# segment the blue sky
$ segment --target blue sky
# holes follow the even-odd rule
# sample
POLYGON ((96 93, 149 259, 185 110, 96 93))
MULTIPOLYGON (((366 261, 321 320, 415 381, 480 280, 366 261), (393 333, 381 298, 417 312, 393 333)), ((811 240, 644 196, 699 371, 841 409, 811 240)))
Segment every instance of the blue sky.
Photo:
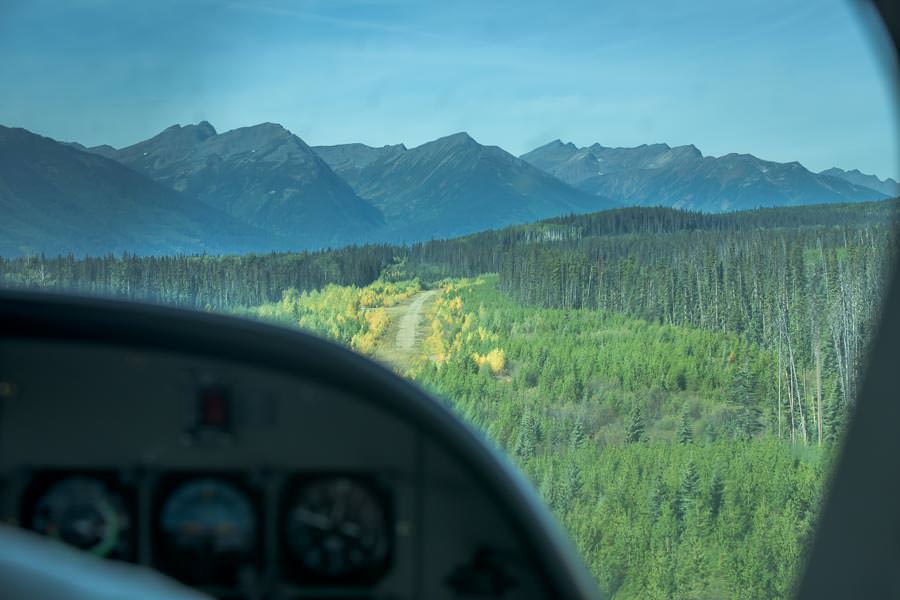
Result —
POLYGON ((121 146, 149 137, 171 124, 210 120, 220 131, 264 121, 280 122, 312 145, 358 141, 374 145, 403 142, 411 146, 463 129, 482 143, 500 145, 516 155, 558 137, 582 146, 595 142, 613 146, 658 142, 696 145, 706 154, 749 152, 770 160, 797 160, 817 171, 835 165, 890 176, 898 175, 897 129, 887 67, 856 4, 842 0, 555 1, 455 0, 440 3, 417 0, 198 1, 4 0, 0 2, 0 124, 21 126, 58 139, 121 146))

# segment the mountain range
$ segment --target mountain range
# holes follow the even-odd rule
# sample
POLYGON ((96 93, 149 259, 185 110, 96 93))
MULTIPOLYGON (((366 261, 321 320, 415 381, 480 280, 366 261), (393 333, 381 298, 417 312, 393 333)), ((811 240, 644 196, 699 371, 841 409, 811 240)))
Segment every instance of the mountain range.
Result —
POLYGON ((631 148, 611 148, 596 144, 582 148, 556 140, 524 154, 521 158, 581 190, 616 200, 627 205, 660 205, 709 212, 741 210, 767 206, 786 206, 820 203, 851 202, 883 199, 892 195, 866 186, 841 172, 813 173, 797 162, 781 163, 763 160, 749 154, 729 154, 719 157, 705 156, 693 145, 671 147, 666 144, 643 145, 631 148))
POLYGON ((92 150, 123 164, 157 182, 222 211, 239 220, 288 239, 301 240, 306 248, 353 243, 384 224, 381 213, 369 203, 358 197, 344 180, 339 177, 302 140, 279 125, 266 123, 218 134, 211 124, 205 121, 195 125, 170 127, 154 137, 119 150, 103 147, 92 150))
POLYGON ((247 252, 268 243, 268 235, 192 198, 149 179, 113 160, 74 148, 24 130, 0 126, 0 239, 0 256, 44 253, 50 255, 100 255, 125 252, 150 254, 247 252))
POLYGON ((819 174, 832 177, 836 177, 857 185, 875 190, 890 197, 896 197, 900 192, 900 184, 895 180, 891 178, 887 178, 883 180, 874 175, 869 175, 861 173, 857 168, 849 171, 834 167, 820 172, 819 174))
POLYGON ((466 133, 456 133, 409 149, 401 144, 378 147, 354 144, 312 147, 278 124, 266 123, 219 133, 206 121, 186 126, 173 125, 151 138, 120 149, 106 145, 87 148, 75 142, 63 143, 20 129, 0 127, 0 208, 6 217, 0 227, 0 256, 37 253, 86 255, 127 252, 145 254, 262 252, 313 249, 368 242, 408 242, 461 235, 564 214, 592 212, 624 205, 661 205, 715 212, 767 206, 877 200, 897 195, 897 181, 834 168, 815 174, 798 163, 767 162, 747 154, 706 157, 694 146, 645 145, 633 148, 580 147, 557 140, 518 157, 496 146, 483 146, 466 133))
POLYGON ((391 241, 413 241, 417 239, 454 236, 563 214, 589 212, 617 206, 611 200, 582 192, 496 146, 482 146, 465 132, 440 138, 412 149, 399 145, 377 149, 357 144, 314 148, 333 169, 348 182, 357 194, 370 201, 384 213, 391 241))

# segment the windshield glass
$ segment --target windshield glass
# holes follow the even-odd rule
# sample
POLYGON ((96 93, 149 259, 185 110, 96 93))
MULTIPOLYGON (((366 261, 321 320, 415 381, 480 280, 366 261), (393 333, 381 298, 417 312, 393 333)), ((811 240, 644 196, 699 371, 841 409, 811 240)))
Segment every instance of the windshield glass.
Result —
POLYGON ((853 4, 836 0, 740 2, 417 2, 402 0, 120 3, 84 0, 71 3, 9 1, 0 6, 0 210, 0 285, 162 303, 304 328, 374 358, 435 393, 517 464, 566 529, 605 593, 615 598, 789 598, 811 540, 831 465, 854 404, 893 248, 898 162, 890 79, 876 47, 881 34, 853 4))

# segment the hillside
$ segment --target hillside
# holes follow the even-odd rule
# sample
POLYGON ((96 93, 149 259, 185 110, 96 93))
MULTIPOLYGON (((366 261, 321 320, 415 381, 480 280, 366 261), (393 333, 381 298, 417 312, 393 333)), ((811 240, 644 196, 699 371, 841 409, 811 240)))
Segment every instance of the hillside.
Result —
POLYGON ((620 599, 671 598, 788 598, 817 509, 828 453, 778 439, 777 426, 763 433, 755 402, 747 400, 745 390, 767 408, 766 375, 778 369, 778 356, 742 341, 733 334, 649 323, 602 311, 543 309, 516 303, 497 291, 494 277, 448 282, 432 311, 427 350, 436 359, 425 359, 415 379, 445 397, 457 412, 487 434, 526 474, 572 536, 608 597, 620 599))
POLYGON ((116 160, 168 187, 193 197, 240 220, 283 237, 296 249, 341 245, 361 241, 384 222, 380 212, 355 194, 301 139, 279 125, 268 123, 237 129, 220 134, 206 121, 197 125, 173 126, 150 139, 116 151, 103 146, 91 150, 116 160))
POLYGON ((392 157, 407 151, 406 146, 402 144, 390 145, 379 147, 373 147, 359 143, 346 144, 327 146, 313 146, 312 149, 337 173, 346 181, 352 185, 358 185, 362 170, 378 160, 392 157))
POLYGON ((811 204, 868 201, 887 198, 888 194, 865 187, 844 177, 812 173, 797 162, 781 163, 763 160, 749 154, 730 154, 720 157, 705 156, 694 146, 671 147, 666 144, 644 145, 632 148, 611 148, 596 144, 582 148, 557 140, 524 154, 521 158, 583 191, 613 199, 625 205, 666 206, 711 212, 742 210, 770 206, 791 206, 811 204))
POLYGON ((399 145, 376 149, 357 144, 316 149, 340 176, 345 178, 357 193, 383 211, 387 224, 384 240, 395 242, 447 237, 570 213, 582 213, 614 206, 610 201, 577 190, 495 146, 483 146, 465 133, 458 133, 409 149, 399 145))
POLYGON ((0 210, 4 214, 0 226, 0 256, 42 253, 47 254, 101 255, 126 252, 145 255, 154 254, 241 252, 267 250, 279 247, 279 240, 232 218, 224 213, 159 184, 113 161, 20 129, 0 127, 0 210))
POLYGON ((839 168, 831 168, 818 173, 821 175, 838 178, 846 181, 858 186, 866 187, 877 191, 890 197, 897 197, 900 193, 900 184, 892 178, 888 178, 882 180, 876 176, 862 173, 857 169, 847 171, 839 168))

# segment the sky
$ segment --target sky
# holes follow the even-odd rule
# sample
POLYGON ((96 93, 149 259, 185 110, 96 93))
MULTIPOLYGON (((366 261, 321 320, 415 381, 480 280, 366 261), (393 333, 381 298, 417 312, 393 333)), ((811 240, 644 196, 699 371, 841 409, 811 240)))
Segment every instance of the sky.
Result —
POLYGON ((645 143, 694 144, 707 156, 746 151, 768 160, 797 161, 816 171, 835 166, 896 178, 900 169, 892 64, 883 51, 881 32, 858 2, 846 0, 645 0, 541 0, 259 0, 73 0, 0 0, 0 124, 25 128, 60 140, 120 147, 148 138, 170 125, 208 120, 220 131, 267 121, 280 123, 312 145, 360 142, 376 146, 401 142, 411 147, 459 130, 518 155, 557 138, 580 145, 633 146, 645 143))

